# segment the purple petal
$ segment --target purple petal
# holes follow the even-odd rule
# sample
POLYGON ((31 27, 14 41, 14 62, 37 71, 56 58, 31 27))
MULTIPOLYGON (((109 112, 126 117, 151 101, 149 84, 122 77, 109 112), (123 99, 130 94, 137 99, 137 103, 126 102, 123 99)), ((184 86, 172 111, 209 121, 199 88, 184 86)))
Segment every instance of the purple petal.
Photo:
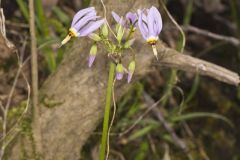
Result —
POLYGON ((113 11, 111 13, 114 19, 118 24, 121 18, 120 17, 120 16, 113 11))
POLYGON ((142 20, 147 23, 147 17, 144 13, 144 11, 142 11, 143 15, 142 13, 142 20))
POLYGON ((128 12, 126 15, 126 17, 130 22, 131 25, 135 25, 136 26, 135 22, 137 21, 137 17, 136 13, 128 12))
POLYGON ((115 21, 121 25, 122 26, 126 25, 125 24, 125 20, 124 22, 123 17, 121 17, 113 11, 112 10, 112 15, 115 21))
POLYGON ((156 28, 155 26, 154 28, 155 32, 159 35, 162 29, 162 20, 160 12, 158 11, 156 7, 152 7, 154 17, 155 23, 156 28))
POLYGON ((116 79, 118 80, 122 80, 123 76, 123 73, 121 72, 117 72, 116 75, 116 79))
POLYGON ((86 8, 79 11, 74 15, 73 20, 71 26, 73 25, 80 19, 87 14, 89 14, 91 12, 95 12, 96 14, 95 8, 93 7, 88 7, 90 8, 86 8))
POLYGON ((94 22, 90 22, 89 25, 86 26, 79 31, 80 32, 79 36, 82 37, 82 36, 86 36, 98 29, 99 27, 105 23, 105 19, 101 19, 103 20, 99 20, 94 22))
POLYGON ((129 71, 128 76, 127 82, 130 83, 133 75, 134 74, 130 72, 129 71))
POLYGON ((74 28, 78 31, 82 28, 87 24, 89 23, 89 21, 95 20, 100 17, 93 14, 89 14, 91 15, 88 15, 84 17, 80 20, 77 22, 72 26, 70 27, 74 28))
POLYGON ((147 39, 148 35, 148 29, 146 24, 144 23, 147 23, 143 21, 143 15, 144 17, 143 11, 139 10, 138 11, 138 17, 139 15, 138 21, 138 25, 141 33, 144 39, 147 39))
POLYGON ((148 30, 148 37, 154 36, 152 37, 157 37, 158 35, 154 30, 154 13, 153 6, 148 12, 147 18, 148 30))
POLYGON ((91 67, 96 57, 95 55, 89 55, 88 62, 88 66, 91 67))

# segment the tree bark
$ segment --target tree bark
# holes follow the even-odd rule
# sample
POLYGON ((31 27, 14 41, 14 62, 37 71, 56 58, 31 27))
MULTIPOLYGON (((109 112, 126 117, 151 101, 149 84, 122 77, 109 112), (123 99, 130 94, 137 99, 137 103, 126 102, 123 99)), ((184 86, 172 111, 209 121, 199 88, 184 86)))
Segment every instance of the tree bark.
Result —
MULTIPOLYGON (((76 41, 73 47, 66 53, 62 62, 57 71, 48 78, 42 87, 41 92, 42 105, 41 108, 41 130, 44 158, 44 160, 65 160, 75 160, 79 159, 81 149, 85 142, 96 127, 102 120, 104 107, 106 87, 109 60, 105 51, 99 48, 95 64, 92 68, 87 68, 87 59, 91 43, 85 38, 76 41), (53 103, 57 105, 49 109, 47 106, 53 103)), ((235 73, 223 68, 207 62, 179 53, 172 49, 165 47, 162 43, 158 43, 157 48, 159 52, 159 62, 154 58, 151 47, 146 44, 138 34, 138 37, 134 45, 135 51, 137 55, 136 66, 136 73, 134 76, 133 83, 137 79, 149 73, 153 64, 159 64, 162 66, 203 74, 224 82, 235 85, 239 85, 239 76, 235 73)), ((130 10, 134 11, 138 8, 149 7, 153 5, 158 6, 158 0, 104 0, 108 12, 107 14, 110 18, 110 12, 113 10, 122 15, 130 10)), ((117 101, 130 88, 131 84, 127 84, 125 79, 121 82, 117 82, 115 92, 117 101)), ((103 10, 99 0, 94 0, 92 4, 96 7, 101 15, 103 10)))

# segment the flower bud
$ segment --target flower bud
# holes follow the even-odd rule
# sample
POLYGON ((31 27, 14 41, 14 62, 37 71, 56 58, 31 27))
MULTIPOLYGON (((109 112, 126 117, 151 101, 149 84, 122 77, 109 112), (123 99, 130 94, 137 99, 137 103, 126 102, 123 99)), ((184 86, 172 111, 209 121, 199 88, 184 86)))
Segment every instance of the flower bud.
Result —
POLYGON ((88 66, 91 67, 95 59, 97 52, 97 45, 96 44, 92 45, 92 46, 90 50, 90 54, 88 60, 88 66))
POLYGON ((117 33, 120 27, 120 24, 117 24, 115 29, 116 33, 117 33))
POLYGON ((101 40, 100 36, 94 33, 92 33, 89 35, 89 39, 90 38, 95 41, 97 42, 101 40))
POLYGON ((118 63, 116 67, 116 78, 117 80, 121 80, 123 77, 123 69, 124 71, 123 66, 121 63, 118 63))
POLYGON ((102 28, 102 33, 104 37, 107 37, 108 35, 108 27, 106 23, 105 23, 102 28))
POLYGON ((117 38, 118 42, 121 42, 122 39, 124 34, 124 28, 120 25, 117 32, 117 38))
POLYGON ((93 44, 90 50, 90 55, 96 55, 97 53, 97 45, 95 44, 93 44))
POLYGON ((130 48, 133 44, 135 40, 136 39, 132 39, 128 40, 126 43, 125 41, 124 48, 126 49, 130 48))
POLYGON ((131 61, 129 64, 128 69, 128 81, 127 79, 128 83, 130 83, 131 80, 134 72, 135 70, 135 61, 131 61))

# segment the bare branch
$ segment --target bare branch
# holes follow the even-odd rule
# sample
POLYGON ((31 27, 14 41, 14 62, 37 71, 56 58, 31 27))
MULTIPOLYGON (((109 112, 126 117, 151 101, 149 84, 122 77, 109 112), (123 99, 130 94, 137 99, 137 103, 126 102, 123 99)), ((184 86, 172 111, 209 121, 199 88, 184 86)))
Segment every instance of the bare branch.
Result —
POLYGON ((183 54, 181 54, 173 49, 168 48, 163 45, 163 43, 159 43, 158 48, 160 61, 156 64, 165 67, 173 68, 189 72, 197 73, 208 76, 223 82, 237 86, 238 86, 240 82, 239 75, 236 73, 224 68, 209 62, 196 58, 183 54))
POLYGON ((36 149, 39 154, 43 153, 42 152, 41 136, 40 125, 40 117, 39 119, 40 114, 40 110, 38 104, 38 70, 37 45, 35 29, 35 15, 34 4, 34 0, 29 0, 29 12, 30 14, 29 19, 31 42, 31 63, 32 89, 32 94, 33 112, 33 125, 36 129, 35 128, 34 138, 36 142, 36 149))
POLYGON ((232 37, 221 35, 214 33, 211 32, 206 30, 202 29, 192 26, 186 26, 188 27, 183 27, 183 29, 190 32, 194 32, 194 33, 209 37, 214 39, 219 40, 225 41, 232 44, 236 46, 239 46, 240 45, 240 41, 237 38, 233 37, 232 37))

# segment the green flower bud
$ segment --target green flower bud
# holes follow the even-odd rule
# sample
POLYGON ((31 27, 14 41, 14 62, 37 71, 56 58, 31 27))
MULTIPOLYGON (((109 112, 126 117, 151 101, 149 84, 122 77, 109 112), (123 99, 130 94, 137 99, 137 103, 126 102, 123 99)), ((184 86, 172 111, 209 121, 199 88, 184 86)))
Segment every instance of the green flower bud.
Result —
POLYGON ((130 48, 133 44, 135 40, 136 39, 132 39, 128 40, 126 43, 125 41, 124 48, 126 49, 130 48))
POLYGON ((97 45, 95 44, 93 44, 90 50, 90 55, 96 55, 97 53, 97 45))
POLYGON ((117 33, 120 27, 120 24, 117 24, 115 30, 116 28, 116 33, 117 33))
POLYGON ((117 38, 118 42, 121 42, 122 39, 124 34, 124 28, 120 25, 117 32, 117 38))
POLYGON ((90 68, 93 64, 93 63, 95 60, 97 52, 97 45, 95 44, 93 44, 90 50, 90 54, 88 60, 88 65, 90 68))
POLYGON ((135 61, 131 61, 129 64, 128 69, 129 70, 128 75, 128 80, 127 80, 129 84, 131 81, 132 77, 135 70, 135 61))
POLYGON ((123 77, 123 73, 124 69, 122 64, 120 63, 118 63, 116 67, 116 78, 117 80, 121 80, 123 77))
POLYGON ((100 36, 94 33, 92 33, 89 35, 89 39, 90 38, 95 41, 100 41, 101 40, 100 36))
POLYGON ((130 72, 134 72, 135 70, 135 61, 131 61, 129 64, 128 69, 130 72))
POLYGON ((107 37, 108 35, 108 28, 107 24, 104 24, 102 28, 102 33, 104 37, 107 37))

